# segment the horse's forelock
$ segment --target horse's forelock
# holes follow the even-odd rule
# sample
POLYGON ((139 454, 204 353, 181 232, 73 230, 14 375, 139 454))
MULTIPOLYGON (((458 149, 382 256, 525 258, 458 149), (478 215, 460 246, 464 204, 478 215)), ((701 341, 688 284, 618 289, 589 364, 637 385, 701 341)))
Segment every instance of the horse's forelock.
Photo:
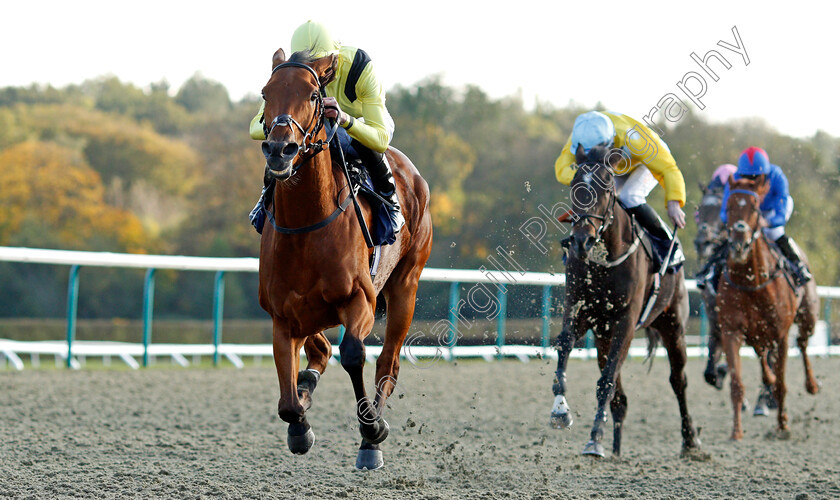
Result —
POLYGON ((302 51, 294 52, 290 57, 288 61, 306 64, 310 64, 319 59, 312 55, 311 51, 307 49, 302 51))

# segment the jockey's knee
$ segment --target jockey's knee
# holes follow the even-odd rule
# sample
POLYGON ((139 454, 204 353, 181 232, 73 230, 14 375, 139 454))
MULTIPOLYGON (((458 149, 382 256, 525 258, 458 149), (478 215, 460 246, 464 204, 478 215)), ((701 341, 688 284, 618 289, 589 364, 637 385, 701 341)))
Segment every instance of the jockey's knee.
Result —
POLYGON ((619 201, 621 202, 622 206, 628 209, 634 208, 643 204, 646 203, 646 193, 633 192, 632 186, 624 186, 618 196, 619 201))

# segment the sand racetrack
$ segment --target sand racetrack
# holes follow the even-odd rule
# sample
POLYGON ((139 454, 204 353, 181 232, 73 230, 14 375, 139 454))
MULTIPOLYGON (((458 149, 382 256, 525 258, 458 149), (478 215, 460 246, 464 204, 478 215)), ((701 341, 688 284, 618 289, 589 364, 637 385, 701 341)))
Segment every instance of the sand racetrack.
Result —
MULTIPOLYGON (((790 439, 775 439, 775 418, 745 417, 745 440, 730 443, 731 413, 727 387, 719 392, 702 382, 702 360, 689 360, 689 406, 709 458, 680 459, 679 412, 668 382, 667 360, 659 358, 648 375, 640 360, 628 360, 622 374, 629 401, 621 458, 594 459, 580 455, 594 415, 596 362, 571 360, 569 401, 576 414, 574 428, 562 432, 548 427, 554 363, 547 360, 488 362, 481 361, 441 362, 425 370, 404 361, 398 391, 386 416, 392 432, 384 444, 386 468, 373 472, 357 472, 353 466, 359 439, 349 379, 340 366, 331 366, 321 380, 309 418, 318 440, 307 456, 291 456, 285 444, 286 426, 276 415, 278 390, 273 368, 268 362, 241 370, 155 367, 147 370, 31 370, 0 373, 0 497, 35 498, 503 498, 840 498, 840 400, 835 393, 840 382, 840 359, 814 359, 816 375, 824 387, 816 397, 804 392, 801 359, 788 360, 790 439)), ((749 401, 754 402, 758 386, 758 369, 754 360, 745 360, 749 401)))

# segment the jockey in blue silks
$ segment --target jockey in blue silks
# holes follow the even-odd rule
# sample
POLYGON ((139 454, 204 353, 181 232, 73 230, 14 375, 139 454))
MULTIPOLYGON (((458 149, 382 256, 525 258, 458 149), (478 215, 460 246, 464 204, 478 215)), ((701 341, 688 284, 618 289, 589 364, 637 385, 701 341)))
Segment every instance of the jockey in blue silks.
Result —
MULTIPOLYGON (((799 286, 811 280, 812 276, 802 259, 797 247, 789 236, 785 234, 785 226, 793 211, 793 200, 789 193, 789 185, 786 177, 779 166, 770 163, 768 155, 762 148, 750 147, 743 151, 738 162, 738 167, 733 179, 746 178, 763 178, 763 182, 769 183, 769 190, 765 196, 759 208, 768 225, 763 230, 766 239, 773 241, 791 265, 795 282, 799 286)), ((728 183, 724 189, 724 193, 720 216, 725 225, 727 223, 726 208, 730 190, 728 183)), ((704 281, 714 281, 713 271, 704 281)))

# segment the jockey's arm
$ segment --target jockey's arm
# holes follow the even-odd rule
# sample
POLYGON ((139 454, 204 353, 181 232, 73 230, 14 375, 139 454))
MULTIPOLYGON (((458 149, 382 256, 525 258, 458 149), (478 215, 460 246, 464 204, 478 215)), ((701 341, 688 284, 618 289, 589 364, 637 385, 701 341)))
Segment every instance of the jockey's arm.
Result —
POLYGON ((263 100, 261 104, 258 112, 251 121, 249 129, 250 133, 250 137, 255 140, 264 140, 266 139, 264 131, 263 118, 265 106, 265 101, 263 100))
POLYGON ((380 153, 386 150, 392 137, 394 128, 393 121, 385 105, 385 94, 380 83, 372 70, 372 64, 367 64, 356 85, 357 102, 362 105, 360 116, 356 116, 342 125, 347 131, 350 136, 369 148, 380 153))
POLYGON ((573 167, 575 164, 575 157, 571 150, 571 137, 570 137, 563 148, 555 163, 555 172, 556 178, 561 184, 569 185, 574 177, 576 171, 573 167))
POLYGON ((775 227, 784 226, 787 221, 787 212, 789 200, 789 184, 785 175, 780 170, 778 174, 773 176, 769 179, 770 183, 770 188, 765 198, 765 203, 762 204, 762 212, 766 213, 767 221, 769 227, 775 227))

